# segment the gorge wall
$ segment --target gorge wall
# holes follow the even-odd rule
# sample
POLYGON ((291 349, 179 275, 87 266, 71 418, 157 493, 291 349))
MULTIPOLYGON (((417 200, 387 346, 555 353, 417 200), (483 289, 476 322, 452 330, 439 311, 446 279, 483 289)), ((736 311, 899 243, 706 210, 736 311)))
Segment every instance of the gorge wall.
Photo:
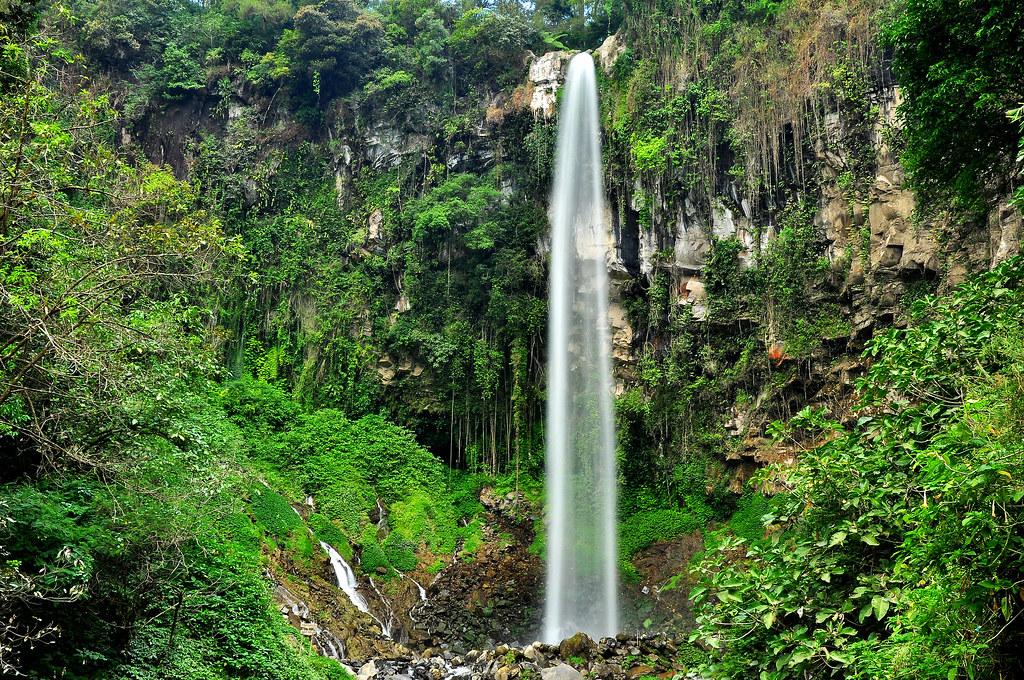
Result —
MULTIPOLYGON (((795 104, 755 135, 739 136, 743 113, 726 122, 729 102, 708 101, 683 57, 643 60, 642 35, 627 26, 595 51, 602 70, 608 212, 614 235, 609 263, 614 288, 611 314, 618 399, 643 401, 643 413, 619 408, 655 442, 634 467, 653 469, 650 479, 628 479, 627 483, 670 482, 679 460, 729 461, 724 482, 737 492, 757 463, 787 457, 764 439, 765 425, 809 405, 825 405, 843 419, 853 379, 865 368, 859 352, 875 330, 906 321, 913 299, 956 285, 969 272, 990 268, 1020 250, 1021 217, 1002 200, 982 228, 958 229, 940 216, 917 216, 895 145, 900 90, 877 48, 843 61, 805 91, 785 92, 795 104), (651 110, 662 130, 645 128, 651 110), (683 404, 670 393, 690 389, 683 404)), ((542 308, 548 237, 538 211, 546 204, 558 94, 571 50, 524 55, 518 85, 476 93, 475 104, 457 104, 459 127, 442 130, 407 111, 386 112, 360 96, 334 102, 319 127, 302 123, 289 108, 226 69, 231 86, 193 96, 151 112, 121 133, 123 145, 137 144, 154 163, 169 164, 178 176, 222 184, 240 219, 299 211, 285 189, 304 164, 311 184, 328 183, 346 227, 332 246, 338 260, 331 276, 351 276, 378 268, 362 299, 343 311, 317 293, 319 282, 299 265, 291 279, 255 283, 256 306, 246 312, 242 301, 224 314, 228 351, 237 369, 289 380, 314 401, 328 399, 313 383, 344 374, 418 431, 436 453, 455 465, 512 465, 514 442, 536 439, 543 385, 543 317, 520 309, 512 314, 529 320, 516 340, 509 309, 493 310, 493 297, 440 301, 440 289, 409 283, 416 276, 444 276, 450 297, 453 268, 462 279, 501 277, 493 261, 480 263, 481 248, 498 248, 490 235, 477 244, 456 242, 452 233, 482 234, 483 215, 452 215, 452 211, 529 203, 528 230, 514 257, 524 270, 516 285, 534 311, 542 308), (498 190, 475 205, 463 186, 444 208, 442 233, 431 240, 410 234, 409 204, 425 197, 445 178, 478 178, 498 190), (471 305, 469 327, 428 319, 431 306, 471 305), (460 407, 455 396, 461 384, 474 394, 460 407), (409 248, 433 254, 419 262, 409 260, 409 248), (457 365, 460 342, 468 355, 457 365)), ((272 267, 287 257, 272 239, 272 267)), ((304 214, 314 232, 320 216, 304 214)), ((528 445, 534 470, 541 462, 528 445)))

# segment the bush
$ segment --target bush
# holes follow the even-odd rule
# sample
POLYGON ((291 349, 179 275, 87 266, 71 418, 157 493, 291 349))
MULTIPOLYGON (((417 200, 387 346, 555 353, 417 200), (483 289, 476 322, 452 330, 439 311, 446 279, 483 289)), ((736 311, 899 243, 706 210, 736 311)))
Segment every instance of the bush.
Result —
POLYGON ((252 488, 250 499, 250 505, 256 523, 273 536, 284 538, 295 528, 303 525, 301 518, 295 511, 284 497, 261 483, 252 488))
POLYGON ((395 503, 392 507, 391 518, 394 530, 416 543, 426 543, 434 552, 450 553, 455 547, 457 527, 454 510, 445 501, 438 505, 429 497, 421 492, 411 496, 407 501, 395 503))
POLYGON ((231 420, 247 433, 254 431, 265 432, 280 432, 294 425, 301 408, 291 399, 290 395, 279 387, 260 380, 245 379, 229 383, 221 394, 221 404, 231 420))
POLYGON ((415 551, 417 544, 407 539, 397 532, 392 532, 383 543, 383 551, 386 558, 396 570, 405 571, 411 571, 415 569, 418 563, 415 551))
POLYGON ((364 528, 360 541, 361 553, 360 560, 361 570, 370 575, 376 574, 379 567, 383 567, 389 574, 392 571, 391 566, 377 538, 377 530, 374 525, 370 524, 364 528))
POLYGON ((369 521, 369 514, 376 506, 376 498, 372 490, 353 472, 353 479, 347 482, 340 481, 314 493, 319 510, 330 519, 338 522, 346 535, 356 537, 360 534, 362 526, 369 521))
POLYGON ((321 656, 311 656, 310 663, 314 670, 318 672, 325 680, 354 680, 354 676, 352 675, 336 660, 321 656))
POLYGON ((772 506, 772 500, 760 493, 752 493, 741 496, 737 502, 737 507, 729 522, 733 535, 752 541, 763 538, 765 531, 765 525, 761 518, 768 514, 772 506))
POLYGON ((313 531, 316 538, 321 541, 327 543, 339 551, 346 560, 351 559, 352 553, 348 539, 345 534, 336 524, 323 514, 318 513, 310 516, 308 522, 309 526, 313 531))
POLYGON ((220 527, 225 537, 246 551, 256 553, 261 542, 259 532, 247 515, 242 512, 234 512, 223 517, 220 521, 220 527))
POLYGON ((481 545, 483 541, 482 536, 482 526, 478 517, 464 527, 459 528, 459 535, 464 539, 461 555, 473 556, 481 545))

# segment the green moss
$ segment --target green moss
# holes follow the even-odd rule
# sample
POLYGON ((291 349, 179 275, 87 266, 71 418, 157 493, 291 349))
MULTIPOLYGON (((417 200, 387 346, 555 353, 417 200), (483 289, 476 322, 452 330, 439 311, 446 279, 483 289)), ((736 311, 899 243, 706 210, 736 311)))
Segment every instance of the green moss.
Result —
POLYGON ((683 643, 678 646, 677 660, 687 669, 696 667, 708 661, 708 654, 692 643, 683 643))

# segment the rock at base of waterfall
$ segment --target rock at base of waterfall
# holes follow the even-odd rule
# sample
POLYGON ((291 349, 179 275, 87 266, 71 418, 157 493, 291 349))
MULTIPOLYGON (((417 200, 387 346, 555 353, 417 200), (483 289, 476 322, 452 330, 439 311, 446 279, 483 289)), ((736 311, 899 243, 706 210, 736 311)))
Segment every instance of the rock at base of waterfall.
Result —
POLYGON ((378 671, 374 661, 370 661, 361 667, 356 675, 358 680, 368 680, 375 677, 377 675, 378 671))
POLYGON ((566 664, 559 664, 555 666, 541 670, 541 676, 542 680, 583 680, 582 674, 574 668, 566 664))
POLYGON ((538 645, 540 643, 533 643, 525 648, 523 651, 523 655, 526 659, 542 668, 546 665, 546 656, 539 650, 538 645))
POLYGON ((520 675, 520 671, 519 667, 512 665, 505 665, 497 670, 494 675, 495 680, 513 680, 520 675))
POLYGON ((580 657, 584 659, 590 659, 593 653, 597 648, 597 643, 589 636, 583 632, 579 632, 574 635, 565 639, 560 643, 559 648, 560 655, 564 658, 576 657, 580 657))

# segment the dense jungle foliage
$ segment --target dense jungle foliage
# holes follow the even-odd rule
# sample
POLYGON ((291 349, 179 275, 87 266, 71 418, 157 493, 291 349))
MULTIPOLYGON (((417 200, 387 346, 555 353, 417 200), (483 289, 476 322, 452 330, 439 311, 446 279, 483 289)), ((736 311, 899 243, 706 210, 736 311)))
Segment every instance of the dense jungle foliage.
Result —
POLYGON ((902 322, 868 341, 855 424, 821 411, 794 412, 788 387, 851 331, 841 279, 854 264, 868 262, 869 234, 853 233, 844 263, 827 261, 816 192, 835 189, 858 210, 873 182, 877 137, 899 152, 925 216, 940 214, 943 248, 978 229, 997 200, 1020 189, 1024 9, 1012 0, 714 0, 544 1, 346 0, 70 0, 64 4, 0 1, 0 673, 63 678, 344 678, 340 665, 312 653, 275 610, 264 574, 278 551, 324 561, 320 539, 385 579, 479 543, 477 489, 495 474, 510 488, 542 476, 547 200, 557 119, 533 115, 526 79, 532 57, 557 49, 595 49, 616 33, 624 46, 611 71, 599 70, 608 188, 618 227, 654 242, 653 269, 625 261, 619 285, 637 356, 618 398, 621 572, 627 584, 641 578, 630 558, 656 541, 702 532, 708 547, 675 587, 691 582, 708 677, 996 678, 1018 675, 1022 606, 1021 528, 1024 266, 1015 259, 939 298, 932 280, 915 281, 920 299, 902 322), (706 318, 677 303, 673 248, 654 237, 689 220, 707 227, 727 207, 770 225, 749 240, 714 236, 701 275, 707 294, 706 318), (741 496, 728 488, 729 410, 756 410, 781 446, 797 452, 795 467, 767 466, 741 496), (896 80, 904 97, 897 127, 879 125, 877 94, 896 80), (839 176, 823 173, 814 140, 844 159, 839 176), (387 509, 389 534, 380 539, 378 501, 387 509), (303 520, 295 511, 309 496, 317 509, 303 520))

